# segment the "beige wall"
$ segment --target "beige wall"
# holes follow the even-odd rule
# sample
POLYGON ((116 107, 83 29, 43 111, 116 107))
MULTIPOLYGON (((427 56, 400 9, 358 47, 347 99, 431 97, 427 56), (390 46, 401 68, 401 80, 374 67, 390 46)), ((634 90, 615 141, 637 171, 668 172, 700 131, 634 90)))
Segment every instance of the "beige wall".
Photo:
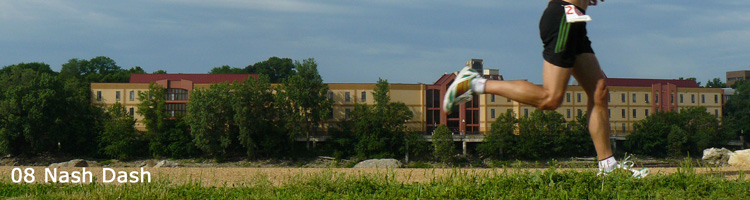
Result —
MULTIPOLYGON (((329 83, 329 92, 333 98, 333 119, 329 119, 327 123, 333 123, 345 120, 347 111, 352 112, 356 104, 375 105, 373 93, 376 84, 370 83, 363 83, 359 84, 353 83, 329 83), (363 91, 365 95, 363 100, 362 96, 363 91)), ((425 115, 425 84, 390 84, 390 89, 389 96, 392 102, 402 102, 412 111, 413 117, 406 122, 406 126, 413 130, 420 131, 424 131, 425 115)))
POLYGON ((92 83, 91 86, 92 98, 91 102, 96 105, 107 107, 118 103, 122 104, 129 113, 131 110, 136 113, 132 114, 136 120, 135 126, 138 130, 145 131, 145 125, 142 121, 143 117, 137 113, 138 110, 137 105, 139 104, 138 97, 139 92, 143 92, 148 91, 148 84, 138 83, 92 83), (120 92, 120 100, 117 99, 117 93, 120 92), (101 94, 101 100, 97 99, 99 94, 101 94), (132 100, 131 97, 131 92, 132 94, 132 100))

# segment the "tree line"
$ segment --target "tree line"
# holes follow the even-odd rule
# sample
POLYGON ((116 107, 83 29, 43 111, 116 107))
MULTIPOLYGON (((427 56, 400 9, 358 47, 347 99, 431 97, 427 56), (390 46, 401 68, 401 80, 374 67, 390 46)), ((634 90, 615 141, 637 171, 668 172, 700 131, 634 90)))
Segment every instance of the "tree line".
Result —
MULTIPOLYGON (((148 91, 139 94, 138 114, 142 115, 148 131, 139 133, 134 127, 135 120, 122 104, 105 107, 92 104, 90 82, 127 82, 131 73, 145 73, 141 67, 123 69, 108 57, 97 57, 90 59, 71 59, 56 73, 45 63, 21 63, 4 67, 0 71, 0 148, 0 155, 34 155, 42 153, 58 153, 105 158, 129 159, 143 157, 177 158, 206 157, 220 159, 231 157, 266 158, 280 158, 300 156, 328 155, 340 158, 402 158, 408 155, 413 160, 432 160, 452 163, 456 158, 456 147, 447 128, 440 126, 433 132, 432 144, 424 140, 424 133, 407 129, 406 122, 414 115, 404 103, 391 101, 388 95, 390 89, 387 80, 378 80, 373 95, 374 105, 357 104, 347 118, 340 122, 323 127, 331 117, 333 101, 328 98, 329 87, 324 84, 313 59, 297 61, 287 58, 272 57, 244 68, 224 66, 211 69, 209 73, 257 73, 260 77, 248 79, 242 82, 213 84, 207 89, 198 89, 191 92, 186 115, 173 116, 166 112, 166 90, 155 84, 151 84, 148 91), (303 138, 322 133, 325 128, 330 137, 329 141, 312 148, 310 143, 297 143, 294 138, 303 138)), ((687 108, 679 112, 658 112, 635 124, 635 129, 624 145, 627 152, 658 157, 671 156, 698 155, 702 148, 725 145, 726 141, 742 134, 746 139, 750 134, 750 83, 735 84, 738 92, 726 104, 724 118, 718 120, 701 108, 687 108)), ((482 158, 534 160, 557 157, 590 156, 594 154, 584 115, 568 123, 559 113, 538 111, 527 117, 516 117, 509 113, 500 116, 493 124, 483 143, 477 146, 477 155, 482 158)), ((723 86, 719 79, 713 79, 706 86, 723 86)), ((167 73, 161 69, 153 73, 167 73)))

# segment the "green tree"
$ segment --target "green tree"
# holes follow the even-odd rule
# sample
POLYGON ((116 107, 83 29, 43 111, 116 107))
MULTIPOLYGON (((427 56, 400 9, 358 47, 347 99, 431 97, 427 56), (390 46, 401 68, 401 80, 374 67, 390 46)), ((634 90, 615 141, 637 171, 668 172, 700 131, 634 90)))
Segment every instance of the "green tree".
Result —
POLYGON ((6 74, 10 73, 14 70, 24 69, 28 69, 35 72, 40 73, 45 73, 53 75, 57 75, 58 73, 53 71, 48 64, 37 62, 33 62, 31 63, 21 63, 9 66, 3 67, 5 68, 0 69, 0 74, 6 74))
POLYGON ((405 104, 401 102, 390 102, 389 92, 390 88, 387 80, 379 79, 373 91, 373 98, 376 104, 372 106, 361 104, 356 105, 354 111, 352 112, 354 125, 353 130, 354 134, 357 138, 357 142, 355 146, 355 150, 358 156, 362 158, 393 157, 397 155, 401 155, 405 151, 404 138, 407 131, 405 124, 407 120, 412 118, 413 114, 405 104))
POLYGON ((454 145, 451 131, 444 125, 439 125, 435 130, 433 136, 434 151, 433 154, 436 160, 445 163, 450 163, 455 155, 456 154, 456 150, 454 145))
POLYGON ((10 66, 5 68, 10 68, 6 74, 0 75, 0 96, 0 132, 0 153, 17 155, 23 153, 36 153, 54 150, 57 146, 57 139, 58 135, 54 134, 57 130, 49 129, 56 126, 56 115, 48 115, 55 111, 56 107, 55 103, 59 102, 55 95, 58 83, 55 77, 46 73, 39 73, 30 69, 26 69, 21 67, 10 66))
POLYGON ((590 156, 595 155, 595 149, 588 128, 588 120, 587 115, 581 115, 576 117, 576 120, 568 122, 569 130, 564 138, 556 140, 555 145, 565 147, 558 150, 558 157, 569 156, 590 156))
POLYGON ((333 156, 337 158, 347 158, 356 155, 355 149, 355 145, 359 143, 357 137, 354 132, 354 121, 350 120, 353 118, 347 118, 338 123, 334 125, 329 126, 328 133, 330 136, 330 142, 326 142, 326 146, 333 156))
POLYGON ((273 112, 277 109, 274 100, 273 89, 270 84, 268 76, 261 74, 257 79, 253 78, 249 78, 242 83, 234 83, 234 101, 233 108, 235 113, 234 118, 234 123, 238 126, 239 136, 239 143, 246 149, 247 157, 255 157, 259 155, 274 156, 279 156, 285 151, 288 146, 286 137, 280 129, 278 112, 273 112))
POLYGON ((726 103, 725 108, 726 115, 724 117, 725 122, 722 126, 726 127, 725 133, 731 136, 743 135, 746 141, 750 139, 750 105, 750 82, 743 82, 745 81, 735 83, 736 88, 735 93, 726 103))
POLYGON ((674 124, 669 127, 667 138, 667 145, 668 155, 674 157, 679 157, 685 155, 686 147, 687 142, 688 144, 688 137, 684 130, 675 124, 674 124))
POLYGON ((96 151, 96 141, 94 135, 100 130, 99 116, 102 112, 90 105, 90 90, 74 80, 61 80, 48 70, 49 66, 39 63, 26 64, 22 64, 7 66, 0 70, 4 72, 0 76, 0 108, 0 153, 17 155, 22 154, 32 154, 46 152, 63 152, 81 155, 96 151))
MULTIPOLYGON (((300 63, 295 63, 292 59, 286 58, 270 57, 268 60, 259 62, 252 65, 247 66, 245 69, 246 73, 255 74, 264 74, 270 77, 270 83, 282 83, 284 79, 293 76, 295 73, 295 69, 300 63)), ((312 59, 310 59, 303 61, 303 65, 305 61, 312 61, 314 62, 312 59)), ((296 70, 299 71, 299 69, 296 70)))
POLYGON ((727 88, 727 87, 726 83, 723 83, 720 78, 714 78, 714 79, 707 81, 705 87, 710 88, 727 88))
POLYGON ((100 149, 104 155, 114 158, 124 160, 130 159, 136 156, 143 155, 144 151, 145 143, 141 138, 134 126, 136 121, 131 114, 127 112, 125 107, 118 102, 107 109, 107 119, 104 123, 104 129, 99 137, 99 141, 100 149))
POLYGON ((136 68, 129 70, 124 70, 119 66, 116 63, 113 59, 103 56, 99 56, 88 60, 76 59, 78 58, 71 59, 63 65, 60 74, 63 78, 77 78, 85 82, 91 83, 94 82, 116 82, 123 83, 129 81, 129 76, 131 71, 137 71, 136 68))
MULTIPOLYGON (((306 136, 307 139, 312 134, 316 134, 320 129, 321 122, 326 118, 331 110, 332 100, 327 99, 328 85, 323 83, 322 79, 318 72, 315 60, 311 58, 305 60, 301 63, 295 61, 296 74, 284 80, 280 86, 276 96, 279 107, 282 114, 282 118, 285 130, 289 133, 289 141, 293 141, 298 136, 306 136)), ((308 141, 308 148, 310 143, 308 141)))
POLYGON ((195 145, 197 147, 209 155, 216 157, 224 157, 229 153, 234 142, 238 135, 238 128, 234 121, 235 111, 233 107, 232 86, 228 83, 218 83, 211 85, 209 89, 203 89, 193 90, 190 95, 190 101, 187 106, 187 112, 189 113, 185 118, 186 122, 190 127, 195 145))
POLYGON ((165 70, 158 70, 156 71, 155 71, 151 74, 167 74, 167 71, 165 70))
POLYGON ((513 155, 517 136, 515 135, 516 125, 518 122, 512 111, 508 110, 505 114, 500 115, 492 124, 489 134, 485 135, 483 143, 478 144, 477 149, 478 153, 482 156, 498 159, 505 159, 509 158, 513 155))
POLYGON ((412 160, 429 159, 431 147, 429 143, 424 139, 424 133, 417 131, 409 131, 405 133, 404 142, 404 148, 402 151, 408 154, 409 158, 412 160))
POLYGON ((160 157, 182 158, 195 155, 196 149, 189 131, 189 127, 180 116, 171 116, 171 114, 166 112, 166 90, 157 84, 151 83, 147 92, 139 92, 138 99, 141 103, 139 104, 137 113, 143 116, 143 121, 147 129, 146 138, 148 138, 149 150, 153 156, 160 157))
POLYGON ((210 74, 244 74, 247 72, 243 69, 239 68, 235 68, 231 67, 228 65, 222 65, 224 66, 212 68, 209 73, 210 74))
POLYGON ((672 124, 679 123, 679 115, 675 112, 658 112, 648 116, 646 119, 637 122, 633 125, 634 131, 627 135, 627 139, 624 143, 624 147, 627 152, 642 155, 648 155, 658 157, 663 157, 667 155, 668 137, 669 134, 672 130, 672 124))
POLYGON ((678 113, 673 111, 667 112, 658 112, 634 124, 634 131, 628 136, 625 142, 625 147, 628 152, 658 157, 671 156, 700 155, 704 148, 723 146, 733 136, 725 134, 720 128, 718 120, 714 115, 707 113, 705 107, 689 107, 683 109, 678 113))
POLYGON ((530 117, 526 117, 519 119, 519 135, 517 149, 519 156, 529 159, 539 159, 548 157, 561 156, 557 152, 561 152, 561 148, 555 145, 555 138, 559 136, 568 134, 566 130, 566 123, 562 115, 553 111, 546 111, 537 110, 530 115, 530 117))

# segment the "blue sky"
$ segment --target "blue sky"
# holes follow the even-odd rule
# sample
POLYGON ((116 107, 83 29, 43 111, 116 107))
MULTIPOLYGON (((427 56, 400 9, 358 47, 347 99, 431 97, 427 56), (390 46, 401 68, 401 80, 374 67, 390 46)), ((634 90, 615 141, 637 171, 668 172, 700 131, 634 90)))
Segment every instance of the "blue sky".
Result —
MULTIPOLYGON (((107 1, 85 0, 0 0, 0 66, 26 62, 46 62, 56 71, 71 58, 89 59, 98 56, 108 56, 124 68, 140 66, 149 72, 163 69, 171 73, 205 73, 214 67, 225 65, 241 68, 274 56, 296 59, 315 58, 325 82, 338 83, 371 83, 382 77, 392 83, 432 83, 443 73, 457 71, 470 58, 484 58, 486 68, 497 68, 506 79, 525 79, 537 83, 541 82, 542 47, 538 32, 538 20, 547 4, 547 0, 519 1, 477 0, 473 1, 433 0, 381 0, 377 1, 343 0, 304 1, 300 0, 157 0, 107 1)), ((704 84, 708 80, 719 76, 725 82, 725 71, 750 70, 750 0, 698 1, 672 0, 649 1, 641 0, 608 0, 586 11, 594 19, 588 25, 589 35, 602 67, 609 77, 628 78, 664 78, 695 77, 704 84)))

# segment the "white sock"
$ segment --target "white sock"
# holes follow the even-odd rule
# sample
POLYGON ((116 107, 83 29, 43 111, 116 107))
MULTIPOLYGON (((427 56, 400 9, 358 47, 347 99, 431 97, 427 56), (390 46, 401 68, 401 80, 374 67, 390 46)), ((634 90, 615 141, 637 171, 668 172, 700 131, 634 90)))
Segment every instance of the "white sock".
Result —
POLYGON ((609 172, 611 172, 616 167, 617 163, 616 158, 615 160, 614 156, 610 156, 610 157, 603 160, 600 160, 598 164, 600 171, 609 172))
POLYGON ((487 79, 480 77, 475 77, 471 82, 472 87, 474 92, 478 94, 484 94, 485 92, 485 87, 487 79))

